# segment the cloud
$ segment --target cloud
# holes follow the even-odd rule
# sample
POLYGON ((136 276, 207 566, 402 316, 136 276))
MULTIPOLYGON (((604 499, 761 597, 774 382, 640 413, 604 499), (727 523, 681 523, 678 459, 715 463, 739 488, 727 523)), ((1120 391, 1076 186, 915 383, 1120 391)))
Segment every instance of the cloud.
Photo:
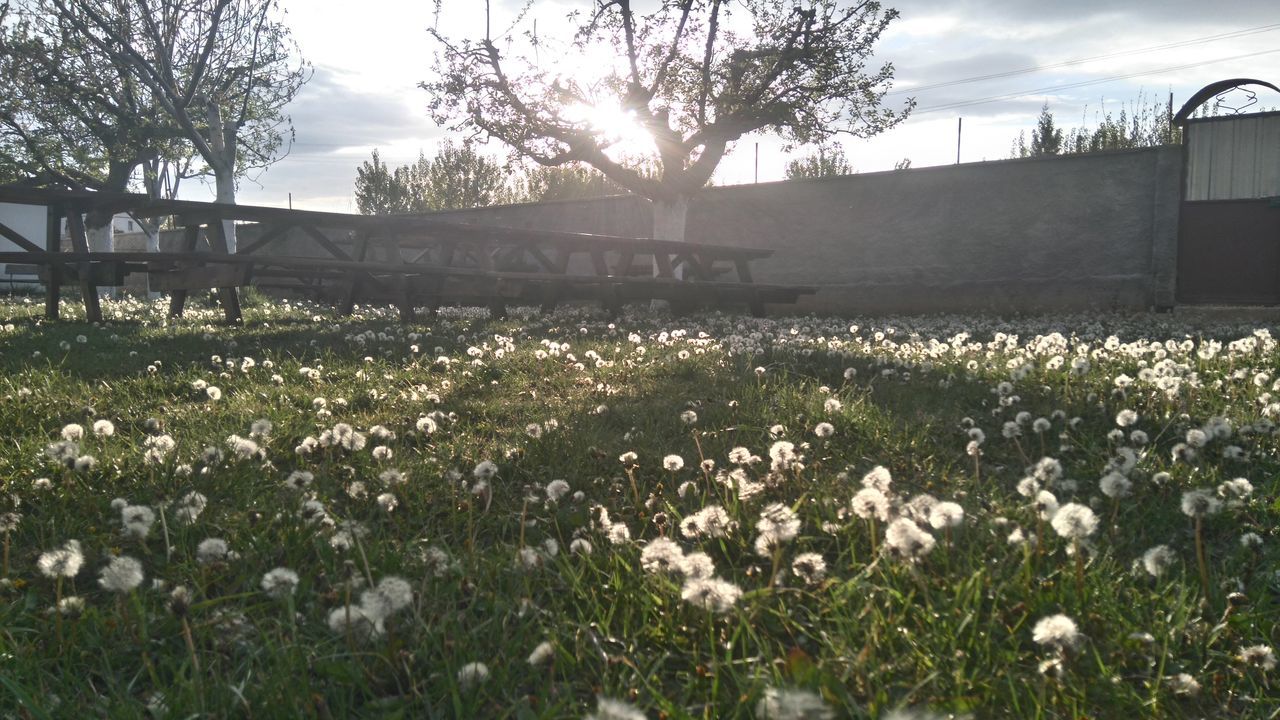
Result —
POLYGON ((445 134, 427 117, 425 93, 417 88, 408 89, 401 94, 361 89, 357 76, 335 68, 318 66, 312 79, 288 108, 295 128, 294 154, 305 155, 330 153, 340 149, 387 145, 408 138, 437 137, 445 134))

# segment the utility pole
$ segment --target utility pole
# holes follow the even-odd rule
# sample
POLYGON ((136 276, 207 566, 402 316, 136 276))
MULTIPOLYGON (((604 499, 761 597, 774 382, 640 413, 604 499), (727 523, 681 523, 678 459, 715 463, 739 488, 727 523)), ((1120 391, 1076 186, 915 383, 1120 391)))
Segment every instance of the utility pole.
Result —
POLYGON ((961 148, 962 127, 963 117, 958 118, 957 133, 956 163, 956 164, 960 164, 961 148))

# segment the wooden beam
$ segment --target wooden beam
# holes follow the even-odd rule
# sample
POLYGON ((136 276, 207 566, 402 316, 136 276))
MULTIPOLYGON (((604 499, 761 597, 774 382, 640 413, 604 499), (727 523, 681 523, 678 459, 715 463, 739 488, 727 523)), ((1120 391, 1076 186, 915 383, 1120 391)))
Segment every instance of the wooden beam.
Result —
POLYGON ((252 253, 279 238, 288 232, 293 226, 289 224, 279 224, 264 230, 263 234, 255 241, 245 246, 238 248, 236 254, 245 255, 252 253))
POLYGON ((167 271, 155 271, 150 273, 150 289, 157 291, 184 291, 242 286, 249 286, 252 274, 252 265, 222 265, 179 269, 167 271))
MULTIPOLYGON (((61 280, 63 272, 63 267, 60 263, 54 262, 49 265, 49 279, 46 283, 46 294, 45 315, 48 320, 55 320, 59 318, 61 280)), ((46 219, 46 252, 56 255, 61 252, 61 232, 62 210, 61 206, 55 203, 51 203, 47 206, 46 219)))
POLYGON ((0 235, 8 239, 29 252, 41 252, 41 248, 37 245, 24 237, 11 228, 0 222, 0 235))
MULTIPOLYGON (((216 291, 224 310, 225 319, 228 324, 238 324, 243 321, 237 286, 219 286, 216 291)), ((223 222, 211 222, 206 229, 206 233, 212 253, 224 255, 230 255, 228 243, 224 231, 223 222)))
MULTIPOLYGON (((338 313, 342 316, 350 316, 353 312, 359 290, 365 276, 361 273, 352 272, 347 274, 346 286, 338 313)), ((366 259, 369 243, 368 235, 362 232, 357 235, 355 248, 356 256, 356 261, 362 262, 366 259)))
POLYGON ((349 261, 352 260, 351 256, 337 246, 326 236, 314 227, 309 225, 301 225, 301 229, 314 239, 315 241, 336 258, 349 261))
MULTIPOLYGON (((180 249, 184 253, 194 253, 198 244, 201 229, 199 225, 191 224, 185 227, 180 249)), ((179 289, 172 292, 170 296, 169 318, 180 318, 184 313, 187 290, 179 289)))
MULTIPOLYGON (((77 268, 80 289, 83 296, 82 301, 84 305, 88 322, 101 322, 102 318, 97 286, 94 282, 92 274, 92 264, 88 261, 78 263, 77 268)), ((68 223, 74 252, 89 253, 86 230, 81 216, 77 212, 73 212, 68 215, 68 223)))

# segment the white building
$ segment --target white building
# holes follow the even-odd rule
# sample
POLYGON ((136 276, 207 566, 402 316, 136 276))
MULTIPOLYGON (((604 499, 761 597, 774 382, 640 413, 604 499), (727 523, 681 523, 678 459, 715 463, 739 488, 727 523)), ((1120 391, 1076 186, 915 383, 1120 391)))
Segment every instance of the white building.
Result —
MULTIPOLYGON (((0 203, 0 222, 37 246, 44 249, 46 241, 46 210, 45 206, 7 203, 0 203)), ((0 262, 0 291, 34 287, 38 285, 37 277, 28 264, 19 262, 0 262)), ((136 233, 142 231, 139 223, 127 214, 118 214, 112 219, 114 234, 136 233)), ((22 252, 24 248, 0 235, 0 252, 22 252)), ((65 219, 61 233, 64 240, 69 238, 65 219)))

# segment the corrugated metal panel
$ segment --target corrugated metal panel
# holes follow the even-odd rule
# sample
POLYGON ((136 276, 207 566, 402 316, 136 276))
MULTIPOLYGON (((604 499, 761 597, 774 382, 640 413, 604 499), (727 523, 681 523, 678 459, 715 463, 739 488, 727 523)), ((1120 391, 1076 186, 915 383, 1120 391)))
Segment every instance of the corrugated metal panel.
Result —
POLYGON ((1186 200, 1216 200, 1253 199, 1280 196, 1280 114, 1268 113, 1251 116, 1244 116, 1189 123, 1187 127, 1188 157, 1186 200))

